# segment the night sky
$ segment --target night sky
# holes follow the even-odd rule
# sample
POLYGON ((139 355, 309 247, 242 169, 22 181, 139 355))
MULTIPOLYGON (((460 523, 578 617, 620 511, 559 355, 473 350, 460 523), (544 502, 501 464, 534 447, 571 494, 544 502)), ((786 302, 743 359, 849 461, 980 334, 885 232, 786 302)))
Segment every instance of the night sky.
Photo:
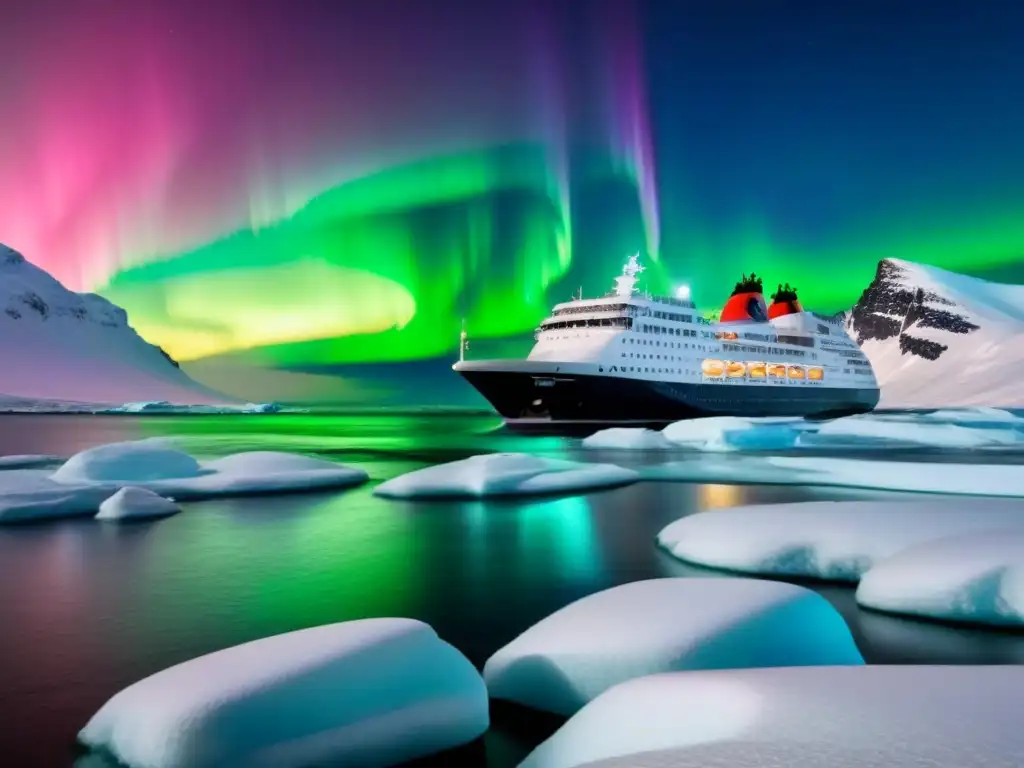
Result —
POLYGON ((719 307, 742 271, 797 285, 808 307, 831 312, 854 303, 881 257, 893 256, 1008 281, 1024 280, 1024 5, 1008 2, 786 2, 782 0, 488 2, 191 0, 171 3, 34 0, 5 6, 0 31, 0 238, 76 290, 96 290, 127 309, 137 330, 184 361, 227 356, 285 369, 451 356, 463 318, 473 339, 520 336, 581 285, 588 295, 606 292, 627 255, 639 250, 650 264, 647 287, 666 291, 685 281, 702 307, 719 307))

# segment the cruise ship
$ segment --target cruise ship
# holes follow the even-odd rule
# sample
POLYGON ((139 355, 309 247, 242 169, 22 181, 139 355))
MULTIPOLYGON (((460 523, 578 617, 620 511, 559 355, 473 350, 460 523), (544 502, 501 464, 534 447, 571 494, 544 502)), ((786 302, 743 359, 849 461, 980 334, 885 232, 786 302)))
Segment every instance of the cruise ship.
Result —
POLYGON ((879 401, 879 387, 869 361, 846 332, 841 319, 803 310, 795 290, 781 285, 767 305, 760 280, 754 274, 737 283, 716 321, 700 315, 685 291, 676 297, 651 296, 637 290, 638 275, 645 270, 633 255, 615 280, 614 290, 601 298, 579 298, 557 305, 536 331, 536 344, 525 360, 465 360, 465 332, 460 347, 460 360, 452 367, 488 400, 511 428, 553 425, 653 425, 711 415, 829 417, 872 411, 879 401))

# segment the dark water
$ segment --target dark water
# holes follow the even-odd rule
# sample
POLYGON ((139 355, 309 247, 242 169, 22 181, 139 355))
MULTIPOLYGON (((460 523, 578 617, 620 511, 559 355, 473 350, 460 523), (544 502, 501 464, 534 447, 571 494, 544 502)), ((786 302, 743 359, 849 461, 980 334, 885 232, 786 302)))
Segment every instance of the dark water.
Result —
MULTIPOLYGON (((809 488, 652 483, 576 497, 493 502, 407 503, 373 498, 373 485, 409 470, 486 451, 521 450, 569 458, 584 456, 576 440, 508 436, 491 417, 472 415, 381 414, 336 416, 174 417, 0 416, 0 453, 70 453, 99 443, 157 435, 178 435, 194 453, 208 455, 255 449, 299 450, 365 467, 373 482, 350 491, 191 503, 181 515, 151 524, 112 526, 85 520, 0 529, 0 753, 6 766, 66 766, 75 762, 74 735, 100 705, 120 688, 163 668, 207 652, 273 634, 341 620, 381 616, 406 616, 426 621, 477 664, 530 625, 577 598, 627 581, 669 575, 716 575, 677 563, 655 550, 652 539, 663 526, 684 515, 738 504, 838 498, 883 498, 892 494, 809 488)), ((845 615, 867 660, 878 663, 1024 663, 1024 636, 892 618, 858 611, 850 588, 816 585, 845 615)), ((443 758, 443 765, 513 766, 558 723, 501 707, 483 744, 464 756, 443 758)), ((587 458, 644 462, 643 457, 587 453, 587 458)))

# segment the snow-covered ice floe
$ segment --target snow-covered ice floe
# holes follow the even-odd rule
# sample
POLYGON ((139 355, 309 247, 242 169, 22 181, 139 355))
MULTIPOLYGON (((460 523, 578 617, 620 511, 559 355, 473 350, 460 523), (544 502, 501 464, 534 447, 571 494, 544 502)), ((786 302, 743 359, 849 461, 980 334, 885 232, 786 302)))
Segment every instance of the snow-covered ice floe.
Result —
POLYGON ((584 448, 623 450, 666 450, 675 448, 676 444, 669 440, 662 432, 641 428, 610 428, 599 431, 583 440, 582 444, 584 448))
POLYGON ((1024 527, 995 530, 934 540, 902 551, 878 563, 863 576, 857 591, 857 600, 861 605, 879 610, 944 620, 1007 626, 1024 626, 1024 527))
POLYGON ((1016 530, 1024 534, 1024 502, 1004 499, 937 499, 924 501, 818 501, 737 507, 690 515, 670 524, 658 534, 657 544, 677 558, 700 565, 749 573, 855 581, 877 562, 915 545, 949 536, 997 530, 1016 530))
POLYGON ((53 466, 64 462, 64 457, 52 455, 14 455, 0 456, 0 470, 31 468, 53 466))
POLYGON ((100 503, 125 486, 134 486, 179 500, 280 492, 290 492, 347 487, 363 483, 369 478, 365 471, 302 455, 274 452, 245 452, 210 461, 201 462, 162 439, 102 445, 76 454, 53 473, 42 470, 13 470, 0 472, 0 523, 97 513, 100 503))
POLYGON ((957 449, 1024 446, 1024 432, 1021 428, 1024 422, 1003 411, 1012 418, 992 421, 972 421, 964 415, 962 422, 951 414, 947 424, 944 419, 925 415, 912 419, 902 416, 869 415, 851 416, 821 423, 816 429, 802 434, 797 442, 798 447, 819 447, 835 445, 871 448, 889 445, 957 449))
POLYGON ((862 658, 843 619, 825 598, 807 589, 786 583, 747 579, 666 578, 629 583, 582 598, 536 624, 493 655, 483 669, 490 696, 538 709, 569 716, 611 687, 635 677, 672 671, 743 667, 862 664, 862 658))
POLYGON ((460 652, 440 639, 428 625, 409 619, 370 619, 340 623, 273 636, 215 652, 163 670, 120 691, 100 708, 78 735, 84 745, 107 752, 131 768, 224 768, 228 766, 265 766, 269 768, 304 768, 311 765, 390 766, 465 744, 479 737, 489 726, 487 690, 478 672, 460 652))
POLYGON ((1024 753, 1024 736, 1019 713, 1024 704, 1024 666, 876 666, 728 670, 663 674, 637 679, 612 688, 579 712, 522 762, 519 768, 627 768, 765 768, 823 768, 1017 768, 1024 753))
POLYGON ((1024 496, 1024 464, 967 464, 944 462, 900 461, 802 456, 731 456, 726 457, 705 457, 669 462, 643 468, 643 479, 669 481, 770 484, 797 484, 958 495, 1019 497, 1024 496))
POLYGON ((146 489, 130 486, 122 488, 113 495, 101 503, 96 519, 101 520, 127 520, 148 519, 168 516, 180 512, 180 507, 171 500, 146 489))
POLYGON ((640 480, 639 472, 609 464, 594 464, 552 459, 517 453, 499 453, 474 456, 470 458, 421 469, 405 474, 381 484, 373 491, 377 495, 395 498, 447 498, 562 493, 626 485, 640 480))

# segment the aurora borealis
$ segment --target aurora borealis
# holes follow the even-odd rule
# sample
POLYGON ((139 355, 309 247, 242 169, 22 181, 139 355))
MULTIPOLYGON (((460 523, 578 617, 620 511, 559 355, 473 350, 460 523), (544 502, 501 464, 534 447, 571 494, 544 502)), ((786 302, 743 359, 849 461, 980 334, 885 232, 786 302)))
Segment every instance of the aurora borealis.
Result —
POLYGON ((0 71, 0 238, 77 290, 95 290, 125 307, 139 333, 183 361, 231 360, 283 371, 337 371, 339 365, 452 357, 463 320, 473 339, 501 339, 528 334, 551 306, 581 286, 589 294, 605 292, 627 253, 645 254, 651 289, 688 282, 699 305, 718 306, 741 271, 799 285, 804 306, 833 312, 855 301, 879 258, 894 256, 1000 279, 1024 279, 1024 53, 1024 12, 1008 4, 868 0, 858 3, 624 0, 503 2, 353 2, 40 0, 4 10, 0 36, 5 65, 0 71))

